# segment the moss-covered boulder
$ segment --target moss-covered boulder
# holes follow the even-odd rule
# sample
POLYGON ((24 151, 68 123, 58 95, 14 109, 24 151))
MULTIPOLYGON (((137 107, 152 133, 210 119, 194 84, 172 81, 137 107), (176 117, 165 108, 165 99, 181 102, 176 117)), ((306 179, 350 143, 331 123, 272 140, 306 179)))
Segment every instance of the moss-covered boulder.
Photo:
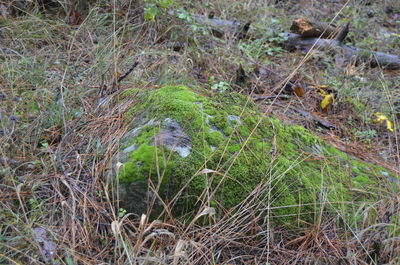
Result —
MULTIPOLYGON (((118 160, 124 164, 117 175, 121 184, 120 193, 123 207, 136 214, 145 213, 148 204, 154 203, 153 208, 160 209, 168 205, 177 216, 193 217, 201 205, 215 207, 218 216, 252 196, 259 196, 256 201, 263 203, 278 223, 293 222, 293 216, 299 221, 312 221, 317 215, 352 213, 352 207, 357 207, 357 203, 375 200, 378 193, 383 193, 394 186, 388 179, 395 180, 395 176, 381 167, 361 162, 334 148, 302 127, 284 124, 275 118, 266 116, 250 101, 245 97, 235 93, 211 95, 205 90, 180 86, 167 86, 141 95, 136 106, 132 108, 128 115, 134 119, 134 126, 124 137, 118 160), (256 188, 262 188, 262 192, 253 193, 256 188), (148 190, 148 185, 154 189, 148 190), (157 190, 157 197, 153 190, 157 190)), ((131 96, 127 91, 125 98, 131 96)))

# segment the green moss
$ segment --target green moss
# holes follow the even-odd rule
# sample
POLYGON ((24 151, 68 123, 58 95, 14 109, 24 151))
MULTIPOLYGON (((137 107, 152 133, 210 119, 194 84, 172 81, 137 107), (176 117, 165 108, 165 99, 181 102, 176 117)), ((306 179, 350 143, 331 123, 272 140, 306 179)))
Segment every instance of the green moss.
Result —
POLYGON ((209 120, 218 130, 222 131, 225 135, 229 135, 231 134, 233 130, 228 121, 228 117, 227 116, 220 113, 216 113, 216 114, 209 119, 209 120))
MULTIPOLYGON (((123 169, 120 174, 120 180, 125 183, 129 183, 133 181, 138 181, 136 180, 145 181, 147 176, 153 174, 156 170, 157 163, 156 162, 156 152, 155 147, 147 144, 142 144, 139 148, 130 155, 130 161, 124 164, 123 169)), ((158 164, 159 168, 163 169, 163 158, 159 154, 158 159, 158 164)))
MULTIPOLYGON (((273 210, 271 214, 282 223, 293 223, 293 218, 308 222, 314 220, 321 209, 334 213, 348 209, 350 204, 374 199, 374 191, 377 187, 377 179, 371 170, 372 166, 350 159, 344 154, 313 135, 303 127, 283 124, 277 119, 263 116, 254 105, 247 102, 245 97, 234 93, 229 97, 221 95, 207 98, 207 91, 201 90, 197 93, 187 87, 179 86, 167 86, 139 96, 142 103, 134 107, 131 115, 140 112, 144 119, 155 119, 161 122, 167 118, 176 120, 192 140, 192 150, 189 156, 182 158, 174 154, 171 160, 164 159, 158 151, 158 169, 164 173, 163 191, 165 196, 173 196, 184 186, 180 199, 175 205, 175 211, 180 214, 194 213, 199 202, 206 200, 205 194, 215 194, 210 200, 226 209, 233 207, 245 199, 260 183, 266 183, 269 188, 259 194, 261 200, 269 199, 273 210), (192 175, 205 168, 215 170, 219 174, 209 174, 192 175), (369 192, 354 192, 351 188, 366 189, 369 192), (240 121, 232 119, 230 115, 239 117, 240 121), (216 127, 218 131, 210 130, 211 125, 216 127), (213 153, 211 146, 218 147, 213 153)), ((155 129, 151 127, 145 128, 134 140, 134 144, 139 147, 129 155, 129 161, 125 163, 125 170, 119 177, 127 183, 131 181, 142 181, 147 177, 152 177, 157 180, 155 147, 151 144, 155 129)))
POLYGON ((209 145, 217 147, 218 146, 223 142, 224 138, 224 137, 221 132, 217 131, 215 131, 208 134, 206 139, 209 145))
POLYGON ((250 134, 252 130, 252 128, 247 126, 248 125, 239 125, 237 129, 239 133, 242 137, 246 137, 250 136, 250 134))
POLYGON ((119 175, 120 181, 127 184, 136 181, 145 181, 147 176, 158 174, 157 171, 162 172, 165 168, 164 158, 160 147, 156 148, 153 144, 153 140, 155 135, 159 132, 159 128, 148 125, 141 129, 139 134, 134 139, 127 144, 124 145, 122 149, 125 149, 126 147, 134 145, 137 148, 129 154, 129 159, 124 165, 119 175), (156 158, 156 153, 158 157, 156 158))

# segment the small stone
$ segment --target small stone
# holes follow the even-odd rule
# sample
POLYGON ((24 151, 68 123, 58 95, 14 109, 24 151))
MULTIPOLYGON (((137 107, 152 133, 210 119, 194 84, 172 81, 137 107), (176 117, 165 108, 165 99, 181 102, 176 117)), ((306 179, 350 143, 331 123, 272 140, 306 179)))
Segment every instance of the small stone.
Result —
POLYGON ((22 100, 22 98, 18 96, 14 96, 12 99, 12 101, 17 102, 21 102, 22 100))
POLYGON ((19 121, 19 120, 18 116, 14 115, 11 115, 9 118, 10 122, 11 122, 15 123, 19 121))
POLYGON ((6 100, 7 96, 5 93, 1 92, 0 93, 0 101, 2 101, 6 100))
POLYGON ((384 171, 381 171, 381 173, 385 176, 389 176, 389 173, 384 171))

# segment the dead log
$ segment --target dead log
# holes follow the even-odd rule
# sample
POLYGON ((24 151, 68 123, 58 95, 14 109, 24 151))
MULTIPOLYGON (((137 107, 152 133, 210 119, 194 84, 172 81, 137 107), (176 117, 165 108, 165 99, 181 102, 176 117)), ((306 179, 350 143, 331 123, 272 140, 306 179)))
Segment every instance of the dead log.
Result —
POLYGON ((238 29, 242 24, 242 23, 235 21, 226 20, 214 18, 209 18, 205 16, 202 15, 192 14, 192 17, 197 23, 212 27, 213 28, 220 29, 227 28, 234 32, 238 30, 238 29))
MULTIPOLYGON (((350 46, 342 45, 342 42, 348 31, 348 23, 338 34, 335 39, 305 38, 298 34, 284 32, 284 35, 287 40, 284 42, 286 48, 290 50, 298 50, 307 51, 311 49, 311 47, 325 49, 329 48, 333 51, 342 51, 345 57, 350 60, 354 60, 358 62, 368 63, 371 67, 375 67, 379 66, 387 69, 391 69, 395 70, 400 69, 400 57, 397 55, 388 54, 354 47, 350 46)), ((192 15, 193 18, 197 23, 206 25, 215 30, 222 30, 229 29, 234 33, 239 31, 239 29, 245 25, 239 22, 212 18, 213 19, 200 15, 192 15)))
MULTIPOLYGON (((250 27, 251 22, 243 23, 237 21, 233 21, 214 18, 214 12, 212 12, 207 16, 195 14, 191 14, 191 18, 197 23, 201 24, 209 28, 209 29, 214 36, 218 38, 222 38, 223 36, 230 35, 234 36, 237 39, 242 39, 246 38, 250 27)), ((168 13, 171 15, 181 15, 181 11, 169 11, 168 13)))
POLYGON ((349 60, 353 60, 357 62, 368 63, 371 67, 375 67, 379 66, 384 68, 389 69, 395 70, 400 69, 400 56, 385 53, 368 50, 350 46, 342 45, 341 41, 337 40, 324 39, 314 38, 304 38, 298 34, 290 33, 285 33, 285 38, 287 39, 285 43, 285 47, 290 50, 297 50, 308 51, 312 48, 319 49, 329 49, 333 51, 342 52, 345 57, 349 60))
POLYGON ((316 38, 320 38, 331 39, 335 38, 340 30, 340 29, 333 25, 330 25, 323 23, 311 21, 303 18, 298 18, 293 21, 290 29, 293 33, 301 35, 302 37, 311 38, 309 37, 316 38))
POLYGON ((197 23, 205 25, 211 28, 213 35, 220 38, 228 33, 232 34, 235 38, 239 39, 243 39, 247 37, 247 34, 250 28, 250 22, 243 24, 239 22, 219 19, 213 18, 213 15, 208 17, 200 15, 195 14, 192 15, 194 19, 197 23))

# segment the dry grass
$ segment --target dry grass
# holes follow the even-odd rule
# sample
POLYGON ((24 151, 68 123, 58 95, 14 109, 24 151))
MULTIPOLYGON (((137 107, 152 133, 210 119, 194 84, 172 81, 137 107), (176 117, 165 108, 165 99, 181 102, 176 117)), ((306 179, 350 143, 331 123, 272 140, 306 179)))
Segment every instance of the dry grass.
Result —
MULTIPOLYGON (((169 17, 161 18, 153 22, 144 21, 140 6, 131 5, 129 10, 105 4, 95 6, 80 25, 67 25, 62 16, 33 9, 24 16, 12 17, 3 20, 1 29, 0 74, 1 103, 0 112, 0 263, 5 264, 360 264, 398 264, 400 253, 398 229, 392 217, 399 213, 400 195, 383 196, 374 204, 353 211, 363 221, 355 227, 351 224, 342 224, 341 212, 334 213, 336 218, 327 221, 322 214, 307 229, 287 230, 274 224, 275 217, 271 216, 271 180, 282 178, 284 174, 270 175, 270 182, 262 183, 239 205, 217 220, 209 214, 210 209, 203 207, 191 224, 173 216, 167 210, 155 221, 144 215, 138 218, 121 213, 118 203, 118 195, 113 178, 112 159, 119 146, 119 141, 131 124, 123 116, 135 103, 135 96, 121 101, 121 93, 128 88, 136 87, 145 92, 165 84, 195 82, 207 84, 211 76, 233 84, 239 62, 249 74, 254 64, 269 63, 268 68, 280 76, 271 76, 271 84, 255 77, 248 88, 234 87, 247 94, 256 91, 260 94, 284 81, 287 76, 311 84, 339 84, 348 90, 339 92, 339 101, 331 112, 319 114, 342 127, 358 127, 362 131, 374 129, 378 132, 372 139, 373 147, 384 153, 384 159, 395 170, 399 165, 399 151, 398 136, 368 122, 366 117, 383 107, 394 119, 398 113, 396 107, 399 78, 385 71, 350 66, 341 71, 333 62, 311 54, 305 56, 274 50, 275 56, 262 55, 256 58, 241 52, 235 44, 229 41, 212 41, 211 37, 192 32, 182 21, 169 17), (362 95, 351 86, 360 86, 377 77, 385 94, 378 93, 371 88, 362 95), (136 61, 140 62, 138 66, 118 87, 118 91, 111 93, 112 82, 136 61), (177 53, 168 47, 168 41, 185 41, 189 47, 177 53), (363 99, 350 101, 354 95, 366 96, 371 107, 355 108, 363 99), (316 69, 314 65, 321 60, 328 65, 327 69, 316 69), (348 125, 348 115, 354 116, 352 125, 348 125), (368 79, 351 81, 353 77, 368 79), (208 50, 201 47, 210 43, 208 50), (39 228, 47 232, 40 235, 39 228)), ((255 16, 258 24, 267 23, 272 15, 286 14, 287 18, 281 20, 279 27, 285 27, 290 23, 291 7, 279 8, 266 3, 260 7, 250 1, 211 1, 212 7, 220 18, 239 18, 255 16)), ((318 109, 320 97, 311 90, 304 98, 293 97, 284 103, 313 112, 318 109)), ((338 145, 344 142, 346 147, 360 143, 351 129, 345 129, 341 132, 331 132, 330 140, 338 145)), ((265 107, 284 119, 307 125, 311 125, 287 110, 265 107)), ((345 9, 338 15, 342 19, 352 19, 363 6, 354 4, 351 9, 339 2, 335 7, 345 9)), ((198 3, 192 3, 197 12, 207 13, 209 9, 198 3)), ((324 12, 313 6, 317 18, 324 18, 324 12)), ((366 160, 383 159, 371 153, 372 158, 363 152, 366 160)), ((371 23, 359 17, 359 23, 371 23)), ((384 50, 393 51, 389 44, 384 50)), ((384 1, 395 6, 396 2, 384 1)), ((367 143, 364 150, 371 150, 367 143)), ((313 125, 308 128, 318 131, 313 125)))

